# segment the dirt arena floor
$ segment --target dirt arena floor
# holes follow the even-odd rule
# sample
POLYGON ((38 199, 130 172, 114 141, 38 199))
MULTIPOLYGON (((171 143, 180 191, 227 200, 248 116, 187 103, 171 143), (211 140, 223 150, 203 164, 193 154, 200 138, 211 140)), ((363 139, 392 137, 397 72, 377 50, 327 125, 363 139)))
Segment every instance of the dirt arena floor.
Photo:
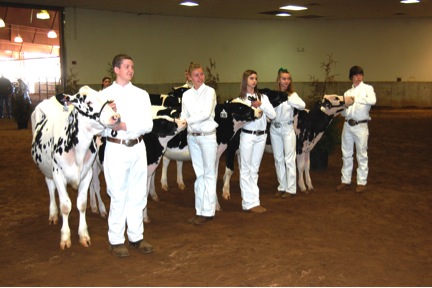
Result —
MULTIPOLYGON (((160 166, 156 176, 160 202, 149 201, 149 212, 152 222, 145 225, 145 238, 156 248, 153 254, 144 255, 131 249, 129 258, 117 259, 108 252, 107 220, 88 210, 87 216, 92 246, 84 249, 78 242, 78 213, 75 206, 76 191, 69 189, 74 204, 70 217, 72 244, 70 249, 60 250, 60 225, 48 226, 48 193, 44 178, 30 157, 31 129, 19 130, 13 120, 0 119, 0 236, 0 286, 432 286, 432 132, 432 110, 388 110, 374 108, 371 113, 369 151, 369 178, 366 192, 359 195, 353 191, 336 192, 335 187, 340 181, 341 156, 339 147, 330 157, 328 170, 311 172, 315 191, 288 199, 274 199, 277 185, 272 155, 265 154, 260 171, 261 204, 269 210, 261 215, 242 212, 237 170, 231 181, 231 201, 221 199, 221 179, 218 183, 218 197, 223 210, 217 213, 215 219, 198 228, 187 223, 187 219, 194 215, 193 174, 191 163, 185 163, 184 176, 187 189, 181 192, 176 186, 174 162, 169 169, 169 193, 160 190, 160 166)), ((104 203, 109 206, 104 180, 101 175, 104 203)), ((219 180, 224 170, 221 166, 219 180)))

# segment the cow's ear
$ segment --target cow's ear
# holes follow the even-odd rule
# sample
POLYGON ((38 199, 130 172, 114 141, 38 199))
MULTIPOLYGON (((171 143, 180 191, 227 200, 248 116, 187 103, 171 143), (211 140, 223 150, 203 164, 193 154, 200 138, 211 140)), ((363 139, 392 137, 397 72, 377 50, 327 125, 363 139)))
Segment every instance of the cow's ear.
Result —
POLYGON ((61 93, 60 93, 55 96, 58 102, 62 105, 64 105, 67 100, 66 95, 65 95, 61 93))

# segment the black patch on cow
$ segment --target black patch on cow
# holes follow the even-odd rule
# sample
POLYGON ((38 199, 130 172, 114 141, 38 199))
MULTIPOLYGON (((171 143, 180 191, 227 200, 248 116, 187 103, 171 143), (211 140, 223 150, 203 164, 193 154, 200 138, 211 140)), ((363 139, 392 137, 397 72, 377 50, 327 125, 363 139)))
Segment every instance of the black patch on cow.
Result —
POLYGON ((148 133, 143 136, 146 148, 147 158, 147 164, 149 165, 158 163, 159 160, 163 153, 164 147, 160 144, 158 136, 154 133, 148 133))
POLYGON ((283 92, 279 91, 272 90, 268 88, 263 88, 265 89, 258 89, 259 92, 266 95, 269 99, 269 100, 272 105, 272 106, 276 108, 278 106, 282 103, 288 100, 288 94, 283 92))
POLYGON ((175 136, 167 143, 167 147, 170 148, 179 148, 180 150, 186 147, 187 145, 187 129, 184 129, 175 136))

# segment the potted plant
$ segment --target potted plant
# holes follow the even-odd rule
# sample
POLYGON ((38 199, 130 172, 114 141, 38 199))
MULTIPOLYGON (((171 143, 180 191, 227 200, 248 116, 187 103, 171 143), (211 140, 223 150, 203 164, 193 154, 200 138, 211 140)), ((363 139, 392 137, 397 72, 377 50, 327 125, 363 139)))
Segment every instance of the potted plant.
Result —
POLYGON ((18 129, 26 129, 28 128, 28 124, 33 110, 32 106, 29 100, 22 95, 24 94, 20 91, 16 93, 11 97, 12 115, 12 116, 15 120, 18 126, 18 129))
MULTIPOLYGON (((327 168, 328 164, 328 156, 333 153, 337 145, 341 144, 340 127, 341 120, 340 117, 335 117, 325 131, 323 136, 318 142, 310 153, 310 166, 312 170, 323 170, 327 168)), ((320 82, 315 76, 310 76, 312 95, 307 98, 306 105, 308 107, 312 107, 316 101, 319 101, 326 94, 329 84, 335 80, 337 74, 332 74, 332 70, 337 62, 333 58, 333 54, 328 54, 328 57, 326 61, 321 63, 321 67, 324 71, 324 81, 320 82)))

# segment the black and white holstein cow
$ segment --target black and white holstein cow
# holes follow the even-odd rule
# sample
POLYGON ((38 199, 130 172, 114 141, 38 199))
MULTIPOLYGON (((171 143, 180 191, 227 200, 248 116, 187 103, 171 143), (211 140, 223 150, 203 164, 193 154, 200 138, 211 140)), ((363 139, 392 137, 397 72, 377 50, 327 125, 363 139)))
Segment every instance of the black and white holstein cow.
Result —
MULTIPOLYGON (((180 191, 185 189, 182 173, 182 167, 183 161, 190 161, 190 156, 187 148, 186 135, 182 135, 178 135, 168 144, 168 148, 163 158, 163 163, 161 181, 162 190, 167 191, 169 188, 167 180, 167 173, 170 160, 177 160, 177 184, 180 191), (180 136, 184 137, 184 139, 179 139, 180 136)), ((223 151, 225 151, 225 157, 226 161, 230 161, 234 156, 239 147, 240 129, 247 121, 251 121, 254 119, 242 121, 241 125, 234 133, 230 132, 230 139, 223 151)), ((288 99, 288 95, 286 93, 275 91, 268 89, 259 89, 260 93, 267 95, 272 106, 276 107, 288 99)), ((232 174, 228 176, 230 172, 226 169, 224 177, 224 186, 222 196, 225 200, 229 198, 229 179, 232 174)), ((217 133, 227 133, 227 124, 219 125, 217 133)), ((215 121, 218 122, 218 115, 216 110, 215 117, 215 121)), ((235 102, 239 100, 230 100, 235 102)), ((240 123, 236 124, 240 126, 240 123)), ((217 156, 221 157, 221 154, 217 156)), ((231 171, 233 171, 233 166, 231 171)))
POLYGON ((49 224, 58 224, 58 209, 55 198, 55 190, 58 192, 60 208, 63 220, 61 234, 60 249, 70 248, 71 244, 70 230, 68 222, 68 218, 72 205, 66 188, 68 184, 78 191, 77 206, 80 216, 78 232, 81 244, 85 247, 91 246, 85 215, 87 206, 87 193, 92 176, 92 165, 95 159, 97 151, 94 137, 107 127, 113 127, 120 122, 120 115, 113 111, 106 101, 102 101, 98 92, 84 85, 75 96, 61 94, 44 101, 37 105, 31 117, 33 137, 31 151, 34 162, 45 176, 50 198, 49 213, 49 224))
MULTIPOLYGON (((325 95, 321 101, 315 102, 311 110, 304 110, 300 111, 295 109, 294 123, 293 123, 296 135, 296 144, 298 179, 297 183, 301 191, 305 192, 314 190, 310 174, 310 152, 322 137, 326 129, 331 123, 335 116, 339 115, 344 109, 353 104, 352 98, 344 98, 343 96, 331 95, 325 95)), ((226 157, 226 169, 223 180, 223 189, 222 194, 224 199, 230 199, 230 180, 234 170, 234 161, 239 145, 239 141, 237 141, 227 150, 226 157)), ((272 153, 271 145, 268 144, 265 151, 268 153, 272 153)), ((275 92, 267 92, 271 94, 275 92)))

